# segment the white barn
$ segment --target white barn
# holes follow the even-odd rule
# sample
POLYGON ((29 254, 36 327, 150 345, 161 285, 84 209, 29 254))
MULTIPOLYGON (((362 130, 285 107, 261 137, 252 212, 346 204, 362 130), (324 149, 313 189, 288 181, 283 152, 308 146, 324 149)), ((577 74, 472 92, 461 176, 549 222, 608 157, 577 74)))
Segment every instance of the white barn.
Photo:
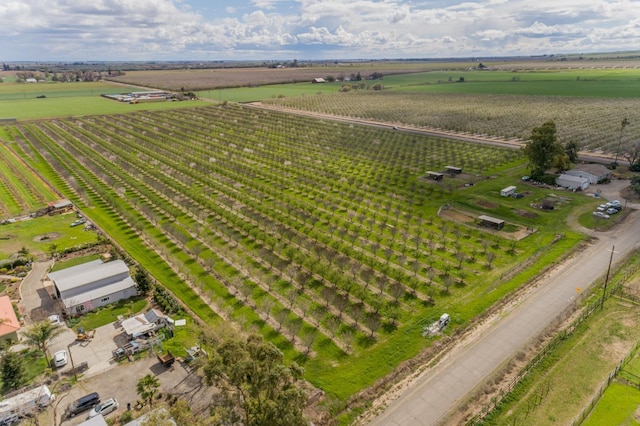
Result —
POLYGON ((135 284, 130 275, 129 267, 121 260, 116 260, 104 263, 100 260, 96 260, 51 273, 49 277, 54 285, 56 295, 62 302, 68 314, 72 315, 85 313, 99 307, 136 295, 137 291, 135 284))
POLYGON ((611 179, 612 174, 610 170, 603 166, 598 164, 584 164, 578 166, 574 169, 569 170, 565 172, 565 174, 582 178, 587 178, 590 184, 594 184, 611 179))
POLYGON ((579 177, 566 174, 560 174, 556 179, 556 184, 565 188, 573 190, 585 190, 589 187, 590 183, 589 179, 585 177, 579 177))

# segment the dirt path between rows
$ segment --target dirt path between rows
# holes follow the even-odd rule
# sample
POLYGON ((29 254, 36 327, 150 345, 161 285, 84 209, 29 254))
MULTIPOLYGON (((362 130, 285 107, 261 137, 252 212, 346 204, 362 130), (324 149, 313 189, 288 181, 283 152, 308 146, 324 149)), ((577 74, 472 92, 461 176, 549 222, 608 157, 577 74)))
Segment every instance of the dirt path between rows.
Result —
MULTIPOLYGON (((400 125, 393 123, 387 123, 368 119, 356 118, 312 111, 301 110, 277 105, 267 104, 258 101, 242 104, 244 105, 262 109, 274 110, 284 112, 291 114, 314 117, 349 123, 354 123, 407 132, 435 136, 445 137, 451 139, 473 142, 516 149, 520 149, 523 145, 524 141, 516 138, 507 140, 496 136, 485 136, 462 132, 461 133, 435 128, 412 126, 404 124, 400 125)), ((581 151, 578 158, 582 161, 609 164, 613 161, 612 157, 608 155, 581 151)), ((629 165, 625 160, 618 159, 619 165, 629 165)))

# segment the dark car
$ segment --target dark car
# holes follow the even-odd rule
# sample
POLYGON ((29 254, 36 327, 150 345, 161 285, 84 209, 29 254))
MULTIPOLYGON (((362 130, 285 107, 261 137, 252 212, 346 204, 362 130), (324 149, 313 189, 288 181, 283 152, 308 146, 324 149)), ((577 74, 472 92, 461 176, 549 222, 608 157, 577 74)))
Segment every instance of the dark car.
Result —
POLYGON ((71 403, 67 408, 66 413, 66 417, 72 417, 77 415, 92 408, 100 403, 100 398, 97 392, 92 393, 84 396, 71 403))

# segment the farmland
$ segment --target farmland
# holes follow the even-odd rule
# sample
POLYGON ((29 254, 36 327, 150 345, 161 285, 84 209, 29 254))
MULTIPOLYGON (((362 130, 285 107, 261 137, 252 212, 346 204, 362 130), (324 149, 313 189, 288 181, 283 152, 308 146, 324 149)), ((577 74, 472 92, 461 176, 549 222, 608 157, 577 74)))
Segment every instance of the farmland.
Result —
POLYGON ((83 82, 79 83, 38 83, 30 84, 6 83, 0 84, 0 118, 33 119, 49 117, 102 114, 124 113, 133 111, 167 109, 174 109, 182 107, 190 107, 206 104, 199 101, 148 103, 131 104, 117 102, 101 97, 100 94, 124 93, 139 90, 140 88, 109 83, 83 82))
MULTIPOLYGON (((6 145, 0 145, 0 219, 4 219, 32 212, 43 207, 48 201, 53 201, 57 198, 52 188, 39 177, 33 173, 23 164, 21 159, 14 154, 6 145)), ((12 135, 6 134, 1 136, 6 140, 10 139, 12 135)))
POLYGON ((526 200, 502 199, 498 192, 524 173, 522 154, 513 150, 284 114, 232 104, 199 108, 141 112, 122 115, 80 117, 19 123, 5 131, 14 135, 13 151, 48 179, 203 320, 211 323, 223 318, 260 332, 280 347, 288 358, 303 363, 309 381, 343 402, 438 340, 422 338, 421 329, 447 311, 453 319, 448 333, 455 333, 495 302, 517 288, 582 239, 561 225, 573 207, 596 202, 570 193, 560 196, 555 211, 541 214, 528 205, 549 196, 549 191, 531 185, 526 200), (456 211, 499 216, 509 223, 502 232, 478 228, 474 223, 441 218, 437 212, 445 204, 456 211), (465 173, 438 184, 424 179, 427 170, 441 170, 450 163, 464 168, 465 173), (519 230, 529 228, 537 232, 523 236, 519 230))
POLYGON ((613 153, 620 141, 622 152, 640 136, 640 99, 594 98, 545 96, 431 93, 384 91, 354 91, 347 93, 326 94, 287 98, 275 98, 264 100, 264 104, 341 116, 355 117, 400 125, 439 129, 483 135, 492 135, 507 139, 528 139, 532 128, 552 119, 556 121, 559 141, 563 143, 571 141, 577 142, 582 149, 587 151, 613 153), (621 133, 620 122, 627 116, 630 123, 621 133))
POLYGON ((385 75, 411 73, 445 68, 463 70, 471 65, 467 62, 446 63, 438 62, 356 62, 336 64, 332 63, 294 68, 275 69, 262 67, 242 68, 220 68, 197 70, 132 71, 128 71, 124 76, 111 77, 110 81, 176 91, 183 89, 189 91, 198 91, 213 90, 223 88, 256 87, 301 82, 308 82, 317 77, 323 78, 331 75, 341 79, 350 75, 360 73, 365 78, 374 72, 384 73, 385 75))

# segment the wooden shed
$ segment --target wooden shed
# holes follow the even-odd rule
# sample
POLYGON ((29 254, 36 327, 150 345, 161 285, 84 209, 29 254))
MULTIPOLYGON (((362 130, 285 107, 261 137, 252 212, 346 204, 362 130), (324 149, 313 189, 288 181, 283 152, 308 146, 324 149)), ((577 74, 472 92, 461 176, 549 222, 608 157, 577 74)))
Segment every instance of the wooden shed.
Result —
POLYGON ((442 173, 430 171, 429 172, 428 170, 427 175, 428 178, 439 182, 443 180, 444 174, 442 173))
POLYGON ((461 167, 449 166, 445 166, 445 170, 452 175, 456 174, 460 174, 462 173, 462 169, 461 167))
POLYGON ((506 221, 485 215, 480 215, 478 218, 479 224, 482 226, 493 228, 499 230, 503 228, 506 221))

